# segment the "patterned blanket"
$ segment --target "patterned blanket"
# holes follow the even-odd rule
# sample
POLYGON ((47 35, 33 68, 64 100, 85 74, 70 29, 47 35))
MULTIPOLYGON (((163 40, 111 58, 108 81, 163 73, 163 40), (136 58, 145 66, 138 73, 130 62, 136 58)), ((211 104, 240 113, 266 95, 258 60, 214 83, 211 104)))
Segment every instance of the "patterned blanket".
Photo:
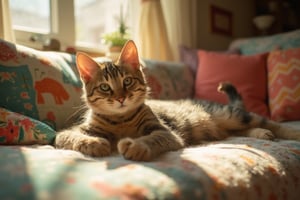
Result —
POLYGON ((84 156, 80 153, 68 150, 56 150, 51 145, 20 146, 0 146, 0 183, 1 187, 0 194, 0 199, 120 199, 124 200, 129 199, 215 199, 231 200, 236 199, 298 199, 300 194, 300 142, 283 140, 273 142, 251 138, 233 137, 223 141, 210 143, 206 145, 191 147, 178 151, 166 153, 152 162, 134 162, 126 160, 118 155, 97 159, 84 156))

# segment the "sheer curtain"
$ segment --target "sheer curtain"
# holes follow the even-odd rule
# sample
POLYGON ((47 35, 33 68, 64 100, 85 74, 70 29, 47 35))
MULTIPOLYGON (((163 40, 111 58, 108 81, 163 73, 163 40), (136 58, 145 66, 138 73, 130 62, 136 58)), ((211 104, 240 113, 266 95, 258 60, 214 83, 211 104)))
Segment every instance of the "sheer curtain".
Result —
POLYGON ((179 60, 178 45, 185 45, 189 47, 196 47, 197 41, 197 0, 142 0, 141 3, 139 25, 138 43, 140 48, 141 56, 145 58, 160 60, 170 60, 175 61, 179 60))
POLYGON ((144 58, 159 60, 173 60, 173 56, 170 45, 168 37, 166 25, 164 17, 160 0, 142 0, 141 3, 139 22, 139 31, 138 35, 140 51, 140 56, 144 58))
POLYGON ((15 42, 15 38, 14 33, 12 27, 10 12, 9 5, 9 0, 1 0, 0 3, 0 38, 4 39, 11 42, 15 42))
POLYGON ((162 6, 164 15, 167 23, 166 24, 168 35, 168 39, 170 42, 172 52, 174 60, 179 61, 179 53, 178 46, 183 45, 195 48, 197 44, 197 34, 198 26, 197 19, 198 15, 197 14, 198 10, 197 1, 199 0, 162 0, 162 6))

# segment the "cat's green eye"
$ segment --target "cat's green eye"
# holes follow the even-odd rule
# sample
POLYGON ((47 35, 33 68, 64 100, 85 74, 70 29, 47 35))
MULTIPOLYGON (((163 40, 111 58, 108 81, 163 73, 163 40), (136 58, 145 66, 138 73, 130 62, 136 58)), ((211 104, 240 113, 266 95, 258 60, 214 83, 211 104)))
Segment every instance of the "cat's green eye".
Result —
POLYGON ((100 89, 105 92, 109 91, 110 90, 110 86, 108 84, 104 83, 103 83, 101 84, 100 85, 100 89))
POLYGON ((132 78, 130 77, 128 77, 123 80, 123 84, 126 86, 128 86, 132 84, 132 78))

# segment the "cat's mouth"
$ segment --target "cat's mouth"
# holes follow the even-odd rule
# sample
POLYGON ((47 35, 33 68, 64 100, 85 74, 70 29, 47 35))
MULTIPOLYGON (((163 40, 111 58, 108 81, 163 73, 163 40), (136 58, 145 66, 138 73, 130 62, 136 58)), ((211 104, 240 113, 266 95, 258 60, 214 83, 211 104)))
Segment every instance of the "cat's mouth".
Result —
POLYGON ((119 109, 126 108, 128 106, 126 104, 122 103, 121 102, 118 106, 119 109))
POLYGON ((117 98, 116 101, 119 103, 118 108, 122 108, 126 107, 125 102, 125 98, 123 97, 119 97, 121 98, 117 98))
POLYGON ((127 106, 123 104, 122 103, 119 107, 119 108, 123 108, 127 106))

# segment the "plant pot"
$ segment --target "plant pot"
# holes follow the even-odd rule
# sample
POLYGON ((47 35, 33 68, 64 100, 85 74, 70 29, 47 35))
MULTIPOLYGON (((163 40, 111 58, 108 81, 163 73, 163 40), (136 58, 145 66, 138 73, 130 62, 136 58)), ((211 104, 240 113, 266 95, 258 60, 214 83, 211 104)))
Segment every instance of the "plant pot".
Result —
POLYGON ((112 61, 116 61, 118 59, 122 49, 122 46, 110 46, 107 51, 106 53, 106 57, 110 58, 112 61))

